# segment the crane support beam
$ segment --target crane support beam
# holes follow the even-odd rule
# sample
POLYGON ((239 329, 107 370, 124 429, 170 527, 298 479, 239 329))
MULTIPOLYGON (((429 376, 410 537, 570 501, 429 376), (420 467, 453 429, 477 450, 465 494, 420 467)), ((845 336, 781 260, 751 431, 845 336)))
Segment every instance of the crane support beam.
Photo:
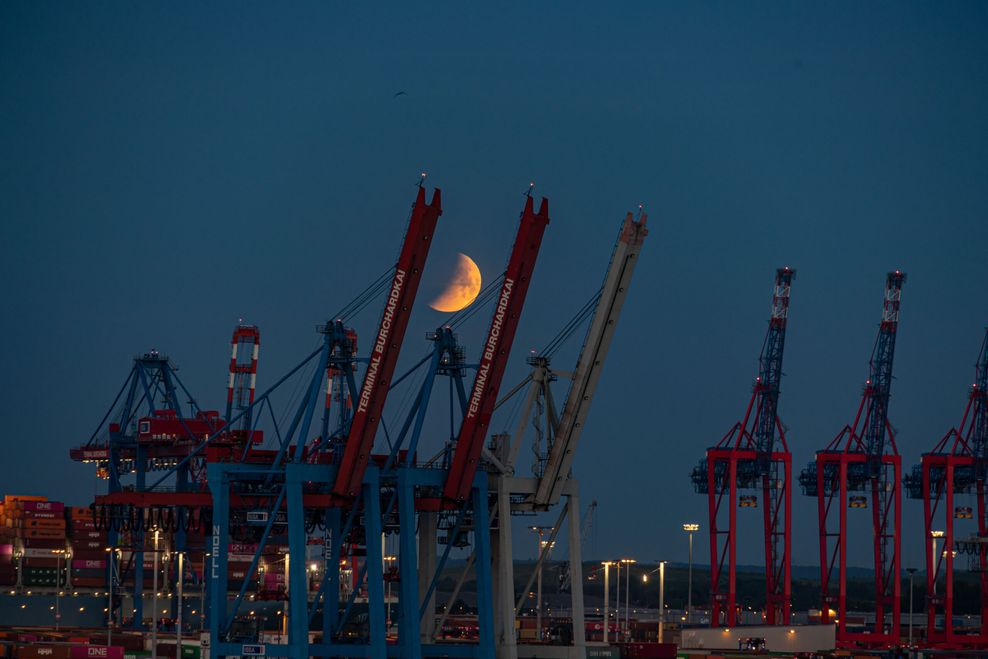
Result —
POLYGON ((441 193, 438 188, 434 191, 431 203, 427 204, 424 187, 419 187, 404 240, 370 356, 366 374, 354 412, 333 492, 335 496, 348 500, 358 495, 371 452, 412 309, 441 209, 441 193))
POLYGON ((449 474, 442 493, 446 500, 460 502, 465 500, 471 488, 508 359, 546 227, 549 222, 548 198, 542 199, 538 213, 534 212, 533 197, 527 196, 518 230, 486 339, 476 375, 455 446, 449 474))
POLYGON ((625 218, 615 246, 597 305, 583 344, 560 421, 535 498, 535 506, 550 506, 558 503, 565 483, 569 476, 577 447, 618 321, 644 240, 648 233, 646 226, 647 216, 643 213, 637 222, 629 212, 625 218))

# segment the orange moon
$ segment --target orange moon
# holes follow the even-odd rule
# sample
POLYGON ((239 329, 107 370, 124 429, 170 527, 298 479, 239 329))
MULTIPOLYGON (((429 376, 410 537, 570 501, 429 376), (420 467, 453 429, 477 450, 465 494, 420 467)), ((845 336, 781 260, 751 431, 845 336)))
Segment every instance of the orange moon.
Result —
POLYGON ((480 269, 472 259, 463 253, 459 253, 456 270, 446 287, 428 306, 440 312, 449 313, 460 311, 473 303, 482 288, 482 281, 480 269))

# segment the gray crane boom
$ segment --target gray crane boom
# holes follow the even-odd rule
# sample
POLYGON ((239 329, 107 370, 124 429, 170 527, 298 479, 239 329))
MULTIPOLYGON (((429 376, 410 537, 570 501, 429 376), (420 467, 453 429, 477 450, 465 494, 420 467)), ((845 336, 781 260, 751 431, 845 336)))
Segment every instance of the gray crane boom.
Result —
POLYGON ((646 226, 647 217, 643 212, 637 222, 629 212, 622 225, 611 259, 594 315, 586 335, 563 409, 562 415, 534 500, 535 506, 551 506, 558 502, 570 473, 575 452, 609 348, 643 242, 648 232, 646 226))

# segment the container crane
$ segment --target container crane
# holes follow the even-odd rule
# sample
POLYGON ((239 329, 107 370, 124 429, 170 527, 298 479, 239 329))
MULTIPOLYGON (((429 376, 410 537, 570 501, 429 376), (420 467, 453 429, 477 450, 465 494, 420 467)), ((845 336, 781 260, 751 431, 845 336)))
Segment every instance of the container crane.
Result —
MULTIPOLYGON (((496 589, 498 658, 516 659, 518 652, 514 629, 517 613, 522 603, 515 598, 511 515, 524 515, 548 510, 565 497, 551 534, 553 539, 567 522, 568 576, 570 584, 574 652, 584 653, 583 617, 582 540, 586 526, 579 526, 579 483, 570 473, 577 442, 584 425, 644 240, 648 234, 646 213, 640 211, 637 219, 627 213, 620 226, 602 286, 563 327, 547 346, 527 358, 532 371, 498 402, 499 407, 527 388, 514 434, 497 434, 492 439, 493 450, 500 463, 494 465, 501 473, 493 478, 497 493, 498 528, 493 533, 498 549, 493 560, 498 584, 506 584, 496 589), (573 372, 556 371, 551 365, 555 352, 586 321, 592 317, 573 372), (533 478, 516 476, 517 456, 528 428, 535 429, 533 478), (557 381, 571 381, 561 416, 557 414, 551 384, 557 381), (545 498, 538 500, 540 490, 545 498)), ((539 565, 548 557, 545 551, 539 558, 539 565)))
POLYGON ((789 624, 791 613, 791 459, 783 425, 777 416, 791 289, 796 272, 787 266, 776 270, 769 324, 759 359, 759 370, 745 414, 718 443, 707 451, 706 458, 692 471, 692 480, 697 491, 708 495, 711 562, 711 625, 737 626, 736 583, 737 508, 757 506, 757 497, 753 495, 738 495, 739 490, 760 490, 762 495, 765 561, 766 601, 765 623, 770 624, 789 624), (727 560, 726 576, 723 568, 727 560))
POLYGON ((536 507, 552 506, 558 503, 565 483, 570 474, 575 453, 622 309, 644 240, 648 233, 646 226, 647 216, 643 213, 637 222, 629 212, 624 221, 614 249, 592 320, 589 327, 572 377, 572 381, 545 465, 534 499, 536 507))
POLYGON ((988 466, 988 343, 987 330, 975 366, 975 380, 969 390, 968 401, 959 425, 951 429, 906 477, 904 483, 909 497, 923 500, 924 513, 924 537, 927 583, 927 641, 943 649, 988 647, 988 565, 986 515, 986 470, 988 466), (959 554, 968 554, 979 575, 980 587, 981 625, 978 633, 964 633, 954 628, 954 576, 956 560, 959 554), (957 525, 964 524, 966 519, 975 526, 968 537, 958 538, 957 525), (959 505, 959 498, 974 495, 975 506, 959 505), (936 623, 942 618, 942 627, 936 623))
POLYGON ((894 430, 888 420, 888 410, 902 289, 906 275, 897 270, 886 275, 882 319, 870 361, 870 373, 853 423, 845 426, 801 473, 799 481, 806 495, 817 497, 821 572, 821 623, 837 623, 837 641, 840 646, 888 647, 899 643, 900 611, 901 519, 901 458, 896 447, 894 430), (867 493, 871 493, 875 618, 871 631, 851 632, 847 631, 847 565, 848 509, 868 508, 867 493), (833 575, 835 564, 838 572, 835 595, 833 575), (836 529, 831 526, 832 516, 838 517, 836 529), (833 620, 829 612, 836 607, 837 619, 833 620))
POLYGON ((443 490, 443 498, 449 502, 464 502, 470 490, 484 445, 509 355, 545 230, 549 222, 549 210, 548 199, 542 198, 538 213, 534 212, 534 203, 530 191, 526 199, 518 232, 501 285, 480 361, 454 448, 450 469, 443 490))

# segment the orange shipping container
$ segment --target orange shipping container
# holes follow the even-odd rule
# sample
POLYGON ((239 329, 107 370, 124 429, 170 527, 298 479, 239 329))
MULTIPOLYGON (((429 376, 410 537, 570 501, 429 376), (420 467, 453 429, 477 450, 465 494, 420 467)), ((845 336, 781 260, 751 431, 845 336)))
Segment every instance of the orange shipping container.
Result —
POLYGON ((18 501, 48 501, 47 497, 34 495, 4 495, 4 505, 7 507, 11 507, 18 501))

